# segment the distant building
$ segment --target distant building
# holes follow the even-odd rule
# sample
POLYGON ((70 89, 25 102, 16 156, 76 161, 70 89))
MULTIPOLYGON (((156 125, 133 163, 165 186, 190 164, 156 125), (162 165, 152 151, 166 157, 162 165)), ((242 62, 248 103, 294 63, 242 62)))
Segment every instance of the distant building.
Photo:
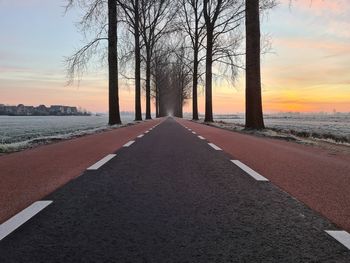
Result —
POLYGON ((44 105, 39 105, 39 106, 35 108, 34 113, 33 115, 42 116, 50 115, 49 114, 49 109, 44 105))
POLYGON ((0 115, 24 116, 44 116, 51 115, 55 116, 78 115, 91 115, 88 113, 84 112, 80 112, 76 107, 60 105, 53 105, 49 107, 47 107, 44 105, 40 105, 36 107, 30 106, 26 106, 22 104, 20 104, 16 106, 9 106, 2 104, 0 104, 0 115))
POLYGON ((64 113, 64 106, 58 105, 52 105, 49 109, 50 115, 63 115, 64 113))
POLYGON ((0 114, 3 115, 5 114, 5 105, 4 104, 0 104, 0 114))
POLYGON ((23 104, 19 104, 17 107, 16 111, 17 115, 26 115, 25 112, 25 106, 23 104))
POLYGON ((27 116, 33 115, 34 109, 36 109, 32 106, 24 106, 24 111, 23 109, 24 114, 21 115, 29 115, 27 116))
POLYGON ((78 110, 77 107, 69 107, 70 109, 70 113, 74 115, 74 114, 78 114, 78 110))
POLYGON ((5 111, 6 115, 16 115, 17 113, 17 106, 5 106, 5 111))

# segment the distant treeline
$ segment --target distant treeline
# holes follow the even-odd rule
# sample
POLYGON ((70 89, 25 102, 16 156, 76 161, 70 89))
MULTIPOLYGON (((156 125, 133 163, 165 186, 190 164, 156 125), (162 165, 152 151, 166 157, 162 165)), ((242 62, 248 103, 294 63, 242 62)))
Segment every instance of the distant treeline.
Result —
POLYGON ((15 116, 86 116, 91 114, 85 110, 81 110, 76 107, 59 105, 51 105, 49 108, 44 105, 40 105, 36 107, 32 106, 26 106, 22 104, 15 106, 11 106, 0 104, 0 115, 15 116))

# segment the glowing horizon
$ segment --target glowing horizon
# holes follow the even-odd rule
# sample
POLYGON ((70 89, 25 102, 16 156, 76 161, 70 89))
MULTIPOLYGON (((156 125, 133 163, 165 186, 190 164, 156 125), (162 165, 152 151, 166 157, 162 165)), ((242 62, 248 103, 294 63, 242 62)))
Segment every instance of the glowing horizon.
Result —
MULTIPOLYGON (((334 112, 350 112, 350 30, 350 7, 346 0, 332 1, 314 0, 311 5, 303 1, 296 1, 290 9, 287 0, 283 0, 281 4, 269 13, 268 17, 263 17, 263 33, 271 34, 273 53, 263 55, 262 70, 263 96, 264 112, 334 112)), ((5 0, 0 3, 0 77, 0 103, 16 105, 20 103, 27 105, 56 104, 79 106, 93 112, 106 112, 108 107, 107 75, 105 71, 98 67, 90 69, 79 86, 65 86, 66 80, 63 57, 71 54, 80 44, 81 37, 74 26, 74 22, 78 21, 79 11, 74 11, 63 17, 63 9, 60 4, 42 0, 23 1, 19 0, 5 0)), ((235 87, 224 82, 216 83, 213 92, 213 109, 215 113, 227 113, 244 112, 244 74, 241 74, 235 87)), ((134 94, 132 86, 120 87, 120 111, 134 111, 134 94)), ((199 98, 199 111, 204 113, 204 93, 201 87, 199 98)), ((184 106, 184 112, 191 112, 191 100, 184 106)), ((144 96, 142 100, 144 112, 144 96)))

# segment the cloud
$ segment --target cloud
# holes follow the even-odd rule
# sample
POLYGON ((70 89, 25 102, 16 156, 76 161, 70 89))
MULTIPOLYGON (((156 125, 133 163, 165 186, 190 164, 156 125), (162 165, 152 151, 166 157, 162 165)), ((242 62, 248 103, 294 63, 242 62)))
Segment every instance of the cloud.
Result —
POLYGON ((274 44, 277 46, 283 46, 292 49, 304 49, 321 50, 325 52, 332 54, 330 55, 339 54, 349 54, 350 52, 350 47, 349 43, 345 43, 338 41, 333 41, 329 39, 323 39, 321 42, 319 39, 311 38, 289 37, 291 38, 279 38, 274 40, 274 44))
POLYGON ((0 73, 27 73, 32 71, 31 69, 23 67, 13 66, 1 66, 0 64, 0 73))
POLYGON ((280 21, 283 25, 290 24, 288 27, 290 31, 296 34, 304 32, 313 35, 321 35, 325 37, 333 37, 345 39, 348 41, 350 37, 349 26, 350 28, 350 20, 348 19, 350 15, 350 7, 349 0, 281 0, 281 6, 272 12, 277 12, 277 9, 284 14, 284 17, 279 17, 280 21), (292 3, 290 9, 288 3, 292 3))
POLYGON ((281 0, 280 2, 285 5, 287 5, 291 4, 291 7, 312 12, 316 14, 320 14, 326 11, 327 13, 331 12, 337 14, 339 14, 343 12, 349 8, 349 5, 348 0, 281 0))

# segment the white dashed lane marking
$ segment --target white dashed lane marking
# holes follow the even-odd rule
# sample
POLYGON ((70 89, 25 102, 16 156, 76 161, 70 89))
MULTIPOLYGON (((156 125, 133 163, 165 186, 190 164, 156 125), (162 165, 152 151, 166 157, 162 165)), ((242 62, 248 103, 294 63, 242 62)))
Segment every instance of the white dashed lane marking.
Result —
POLYGON ((98 169, 106 163, 116 156, 116 154, 110 154, 108 155, 93 165, 86 169, 89 170, 96 170, 98 169))
POLYGON ((246 165, 241 162, 237 160, 231 160, 231 162, 238 166, 240 168, 256 180, 259 181, 269 181, 269 180, 258 173, 246 165))
POLYGON ((140 134, 142 135, 137 136, 137 138, 141 138, 145 135, 144 134, 140 134))
POLYGON ((325 231, 327 234, 331 236, 343 245, 348 249, 350 250, 350 234, 348 232, 344 231, 325 231))
POLYGON ((199 139, 204 140, 205 140, 205 138, 201 136, 198 136, 199 139))
POLYGON ((122 146, 124 147, 128 147, 132 145, 135 141, 130 141, 124 145, 122 146))
POLYGON ((211 145, 211 147, 216 150, 220 150, 221 152, 222 149, 214 144, 212 143, 208 143, 210 147, 211 145))
POLYGON ((54 201, 37 201, 8 220, 2 224, 0 226, 0 241, 10 234, 34 216, 53 202, 54 201))

